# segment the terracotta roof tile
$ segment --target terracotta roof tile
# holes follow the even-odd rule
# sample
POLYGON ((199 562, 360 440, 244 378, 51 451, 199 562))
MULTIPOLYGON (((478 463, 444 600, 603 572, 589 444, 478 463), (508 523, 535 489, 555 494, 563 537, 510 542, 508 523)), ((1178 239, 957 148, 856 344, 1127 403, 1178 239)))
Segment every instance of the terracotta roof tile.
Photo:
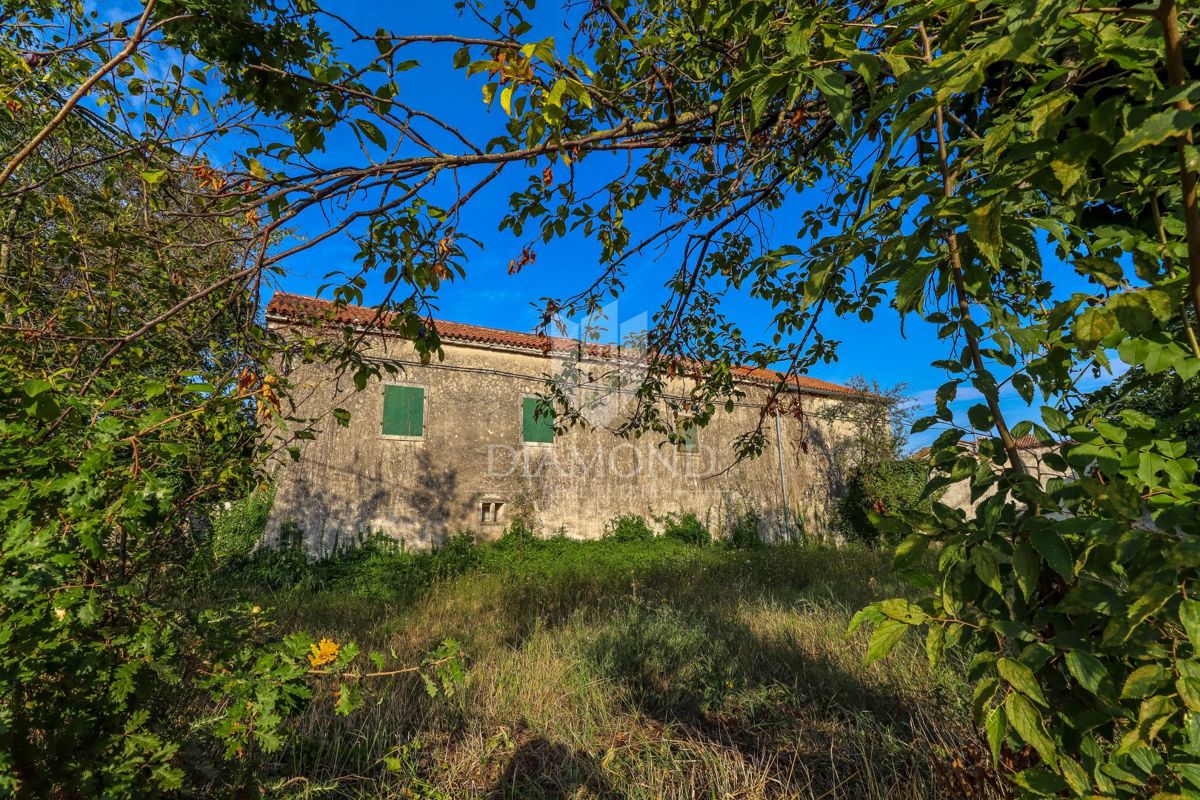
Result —
MULTIPOLYGON (((266 306, 267 317, 309 324, 328 324, 386 328, 393 316, 390 311, 380 315, 375 308, 345 304, 277 291, 266 306)), ((579 345, 576 340, 566 338, 504 330, 444 320, 431 320, 441 339, 519 349, 543 353, 574 350, 579 345)), ((855 395, 860 393, 848 387, 807 376, 794 376, 792 382, 801 389, 824 393, 855 395)), ((740 365, 734 368, 735 373, 753 382, 774 383, 782 377, 777 371, 740 365)), ((614 357, 618 351, 614 346, 596 343, 585 346, 586 355, 599 358, 614 357)))
MULTIPOLYGON (((1031 434, 1016 439, 1015 444, 1019 450, 1036 450, 1050 448, 1072 443, 1072 440, 1058 441, 1048 444, 1041 442, 1036 435, 1031 434)), ((927 460, 932 454, 931 447, 923 447, 911 454, 908 458, 919 460, 927 460)), ((980 439, 971 441, 963 439, 963 443, 969 449, 976 448, 980 439)))

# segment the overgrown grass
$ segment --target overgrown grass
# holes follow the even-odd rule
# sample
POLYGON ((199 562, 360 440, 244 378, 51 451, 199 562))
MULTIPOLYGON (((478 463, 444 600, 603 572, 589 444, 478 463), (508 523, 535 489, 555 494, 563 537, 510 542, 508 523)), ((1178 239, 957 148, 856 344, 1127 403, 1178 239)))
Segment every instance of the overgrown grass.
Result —
POLYGON ((864 549, 794 545, 752 549, 689 545, 674 539, 582 542, 511 537, 494 545, 473 547, 463 538, 438 553, 418 555, 376 544, 317 565, 279 555, 243 565, 235 575, 256 601, 274 606, 281 625, 382 651, 402 663, 414 663, 446 636, 460 640, 470 662, 465 685, 452 697, 427 698, 418 679, 405 675, 376 685, 367 707, 348 718, 337 718, 319 697, 268 776, 279 797, 693 798, 698 797, 905 798, 995 795, 980 744, 971 729, 964 685, 953 667, 932 673, 917 645, 902 646, 887 662, 864 668, 865 639, 842 637, 851 613, 873 599, 906 592, 887 577, 886 556, 864 549), (272 590, 254 589, 267 577, 272 590))

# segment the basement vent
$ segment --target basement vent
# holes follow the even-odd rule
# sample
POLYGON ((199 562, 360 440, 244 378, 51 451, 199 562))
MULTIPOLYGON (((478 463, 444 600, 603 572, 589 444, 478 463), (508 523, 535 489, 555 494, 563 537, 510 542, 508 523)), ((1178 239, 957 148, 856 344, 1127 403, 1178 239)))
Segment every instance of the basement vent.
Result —
POLYGON ((504 503, 495 501, 486 501, 481 503, 480 508, 480 520, 481 524, 498 524, 501 520, 501 515, 504 503))

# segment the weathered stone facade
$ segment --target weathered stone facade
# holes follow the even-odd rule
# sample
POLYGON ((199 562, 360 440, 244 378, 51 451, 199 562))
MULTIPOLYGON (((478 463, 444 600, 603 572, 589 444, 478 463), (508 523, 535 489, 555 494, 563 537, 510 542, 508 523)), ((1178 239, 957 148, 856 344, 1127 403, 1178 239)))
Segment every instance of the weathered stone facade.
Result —
MULTIPOLYGON (((1016 445, 1027 473, 1037 479, 1044 489, 1052 479, 1073 480, 1075 476, 1071 470, 1060 470, 1045 464, 1045 454, 1056 453, 1061 445, 1047 445, 1038 440, 1036 436, 1029 435, 1016 440, 1016 445)), ((967 478, 948 485, 940 500, 943 504, 963 510, 970 519, 982 502, 996 493, 996 486, 990 487, 976 499, 971 498, 971 479, 967 478)), ((924 460, 929 458, 929 448, 923 448, 912 457, 924 460)), ((966 443, 965 447, 970 450, 974 449, 974 443, 966 443)))
MULTIPOLYGON (((736 462, 732 442, 757 424, 772 382, 760 372, 747 373, 743 388, 747 395, 728 413, 720 411, 700 433, 693 453, 655 438, 621 439, 604 430, 573 428, 555 435, 552 443, 523 442, 522 398, 542 393, 555 365, 538 336, 438 322, 445 360, 422 365, 412 344, 399 336, 372 331, 364 336, 368 356, 400 366, 403 373, 356 390, 349 376, 336 376, 321 364, 282 364, 295 387, 296 414, 323 419, 317 438, 301 443, 300 460, 282 459, 276 469, 277 494, 269 536, 289 521, 297 525, 311 551, 322 552, 350 544, 369 533, 382 532, 418 549, 436 545, 449 534, 468 528, 484 538, 497 537, 517 514, 529 516, 541 533, 589 538, 602 536, 606 522, 618 514, 639 513, 649 517, 692 510, 715 530, 731 517, 751 508, 759 513, 769 535, 784 536, 785 504, 791 534, 801 525, 810 533, 824 532, 840 479, 832 467, 843 423, 818 418, 820 410, 856 396, 843 387, 802 377, 796 387, 805 413, 801 418, 786 416, 767 421, 768 447, 759 458, 736 462), (385 386, 393 383, 423 389, 423 424, 420 437, 387 436, 382 431, 385 386), (331 415, 336 407, 350 412, 349 426, 337 425, 331 415)), ((371 311, 288 295, 275 295, 268 308, 268 324, 275 330, 329 326, 331 331, 371 321, 371 311)))

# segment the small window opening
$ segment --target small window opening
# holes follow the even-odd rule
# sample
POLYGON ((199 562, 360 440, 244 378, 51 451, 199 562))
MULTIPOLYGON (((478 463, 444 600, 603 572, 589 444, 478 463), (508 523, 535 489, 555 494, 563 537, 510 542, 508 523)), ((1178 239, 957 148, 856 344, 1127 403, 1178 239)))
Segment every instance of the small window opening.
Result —
POLYGON ((480 515, 480 520, 481 524, 498 524, 501 520, 501 514, 504 504, 503 502, 489 501, 481 502, 480 515))

